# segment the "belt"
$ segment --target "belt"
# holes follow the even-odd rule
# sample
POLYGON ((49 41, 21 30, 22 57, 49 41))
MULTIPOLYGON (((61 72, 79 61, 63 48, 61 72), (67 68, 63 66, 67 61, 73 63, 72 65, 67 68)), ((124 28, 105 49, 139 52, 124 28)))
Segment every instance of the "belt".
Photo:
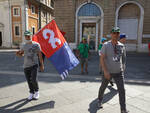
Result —
POLYGON ((121 72, 117 73, 110 73, 110 75, 121 75, 123 73, 121 72))

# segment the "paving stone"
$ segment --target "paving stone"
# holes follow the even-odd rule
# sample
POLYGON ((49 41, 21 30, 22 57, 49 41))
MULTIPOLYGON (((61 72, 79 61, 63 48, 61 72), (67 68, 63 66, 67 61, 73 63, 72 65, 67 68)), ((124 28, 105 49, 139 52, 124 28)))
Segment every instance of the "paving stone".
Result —
MULTIPOLYGON (((19 113, 23 112, 28 113, 120 113, 120 108, 118 95, 116 85, 113 87, 108 87, 105 92, 104 100, 103 109, 97 109, 97 98, 99 89, 101 82, 101 76, 98 75, 98 70, 92 70, 98 65, 95 60, 99 61, 97 56, 92 57, 89 63, 89 71, 90 71, 89 75, 79 75, 80 71, 80 67, 75 68, 71 73, 69 78, 67 78, 63 82, 52 65, 46 60, 45 64, 46 68, 44 73, 39 73, 39 78, 40 96, 39 100, 35 101, 27 102, 25 101, 29 94, 28 90, 28 86, 26 81, 24 75, 22 67, 22 60, 13 61, 9 61, 9 55, 11 60, 14 54, 9 53, 5 54, 0 53, 0 58, 5 67, 0 63, 0 113, 19 113), (9 64, 15 65, 13 66, 9 64)), ((128 61, 127 67, 128 75, 124 76, 126 77, 126 86, 125 84, 126 91, 127 103, 127 107, 130 111, 130 113, 150 113, 150 108, 149 110, 150 102, 150 89, 149 85, 150 80, 149 75, 144 72, 149 64, 150 58, 146 56, 140 58, 137 53, 135 56, 128 56, 128 61), (137 71, 137 69, 141 69, 141 72, 137 71), (142 61, 144 65, 140 65, 142 61)), ((141 57, 144 54, 140 54, 141 57)))
POLYGON ((143 101, 145 100, 137 98, 133 98, 129 100, 128 99, 128 104, 133 106, 141 110, 146 112, 150 112, 150 103, 147 101, 143 101))

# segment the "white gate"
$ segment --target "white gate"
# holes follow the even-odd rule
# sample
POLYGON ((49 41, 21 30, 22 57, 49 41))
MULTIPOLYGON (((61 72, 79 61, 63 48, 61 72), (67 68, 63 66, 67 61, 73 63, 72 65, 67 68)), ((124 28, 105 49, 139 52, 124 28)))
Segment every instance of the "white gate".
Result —
MULTIPOLYGON (((136 43, 138 39, 138 19, 119 19, 118 21, 118 25, 120 28, 121 33, 125 33, 128 37, 127 36, 127 40, 136 40, 136 43)), ((127 45, 127 50, 134 51, 136 51, 137 47, 137 43, 135 45, 135 43, 133 44, 127 44, 128 46, 127 45)))

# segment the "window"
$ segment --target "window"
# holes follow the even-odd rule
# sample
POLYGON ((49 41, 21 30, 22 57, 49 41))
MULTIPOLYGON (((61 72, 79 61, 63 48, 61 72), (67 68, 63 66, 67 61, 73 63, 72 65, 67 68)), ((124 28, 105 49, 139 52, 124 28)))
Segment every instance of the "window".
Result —
POLYGON ((80 8, 78 15, 79 16, 100 16, 101 14, 101 10, 100 12, 99 6, 98 8, 95 4, 91 3, 88 3, 84 5, 80 8))
POLYGON ((45 4, 48 5, 48 1, 46 0, 45 0, 45 4))
POLYGON ((46 13, 47 12, 43 11, 43 16, 46 17, 46 13))
POLYGON ((55 8, 54 7, 54 0, 51 0, 51 7, 55 8))
POLYGON ((35 26, 32 26, 32 32, 34 36, 35 33, 35 26))
POLYGON ((15 36, 19 37, 20 35, 20 26, 19 25, 15 25, 14 30, 14 32, 15 36))
POLYGON ((14 9, 13 7, 13 15, 16 16, 20 16, 20 8, 19 7, 15 7, 14 9))
POLYGON ((35 14, 35 6, 31 5, 31 13, 34 14, 35 14))

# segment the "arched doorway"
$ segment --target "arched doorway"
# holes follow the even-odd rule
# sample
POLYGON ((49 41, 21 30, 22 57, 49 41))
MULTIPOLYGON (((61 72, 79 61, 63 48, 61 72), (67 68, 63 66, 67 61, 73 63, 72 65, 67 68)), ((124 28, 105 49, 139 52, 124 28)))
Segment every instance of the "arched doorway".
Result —
POLYGON ((4 25, 0 23, 0 48, 3 44, 3 35, 4 25))
POLYGON ((142 7, 139 3, 133 1, 129 1, 124 3, 117 9, 116 14, 116 26, 119 26, 121 30, 121 33, 126 33, 128 35, 127 40, 127 51, 139 51, 139 49, 142 43, 142 39, 143 23, 143 19, 144 11, 142 7))
POLYGON ((99 6, 93 2, 89 3, 85 3, 79 6, 79 7, 76 12, 76 32, 75 30, 76 36, 76 44, 79 44, 84 36, 85 39, 86 37, 87 39, 91 50, 97 50, 98 46, 98 42, 103 35, 103 12, 100 6, 99 6))

